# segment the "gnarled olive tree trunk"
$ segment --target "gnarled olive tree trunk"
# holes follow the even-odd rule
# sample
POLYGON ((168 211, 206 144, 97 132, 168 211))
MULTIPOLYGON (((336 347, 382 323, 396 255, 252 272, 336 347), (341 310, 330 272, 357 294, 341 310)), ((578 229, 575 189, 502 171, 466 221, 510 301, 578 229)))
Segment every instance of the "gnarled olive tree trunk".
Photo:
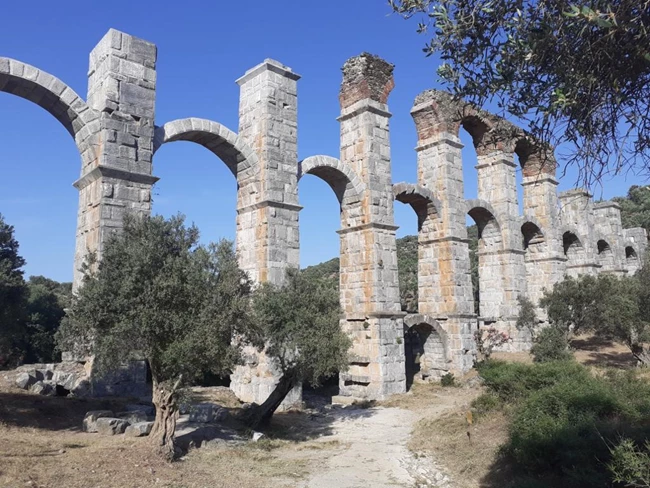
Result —
POLYGON ((274 413, 279 407, 286 397, 296 384, 297 376, 294 371, 283 374, 275 388, 267 400, 260 405, 253 408, 246 422, 252 429, 256 429, 269 423, 274 413))
POLYGON ((634 343, 630 345, 630 349, 633 355, 637 360, 638 364, 637 365, 641 367, 646 367, 650 366, 650 344, 634 343))
POLYGON ((180 379, 171 387, 167 384, 158 382, 154 378, 153 383, 153 401, 156 411, 155 421, 149 436, 158 453, 162 455, 166 460, 172 461, 179 455, 180 451, 175 441, 175 431, 178 414, 177 397, 178 387, 180 383, 180 379))

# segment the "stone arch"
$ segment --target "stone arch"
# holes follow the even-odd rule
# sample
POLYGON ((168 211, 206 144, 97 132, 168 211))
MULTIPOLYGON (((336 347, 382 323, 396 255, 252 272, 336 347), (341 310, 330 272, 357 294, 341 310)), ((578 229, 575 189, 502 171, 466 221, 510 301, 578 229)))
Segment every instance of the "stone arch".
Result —
POLYGON ((405 351, 407 359, 407 384, 417 380, 422 382, 438 380, 450 370, 449 342, 448 335, 436 320, 427 315, 419 314, 406 315, 404 320, 405 332, 405 351))
POLYGON ((575 228, 565 228, 562 234, 562 238, 563 250, 566 257, 570 259, 570 256, 575 254, 579 252, 584 252, 584 247, 583 240, 580 236, 578 232, 575 228))
POLYGON ((630 275, 631 274, 635 273, 641 266, 639 259, 637 250, 632 243, 629 242, 625 244, 625 267, 630 275))
POLYGON ((603 236, 596 236, 596 255, 597 261, 602 267, 602 271, 612 271, 616 269, 615 253, 613 248, 608 239, 603 236))
POLYGON ((249 176, 254 176, 255 169, 258 168, 258 159, 256 154, 250 146, 238 135, 221 124, 213 121, 197 118, 187 118, 172 121, 155 128, 154 139, 154 153, 165 143, 177 141, 187 141, 196 143, 206 148, 222 160, 239 181, 249 176))
POLYGON ((98 118, 98 113, 89 107, 85 101, 73 90, 59 79, 35 67, 10 58, 0 57, 0 91, 16 95, 37 104, 55 117, 75 139, 81 152, 83 152, 81 145, 91 134, 88 124, 98 118))
POLYGON ((360 202, 365 191, 365 186, 358 176, 353 170, 336 158, 324 155, 317 155, 308 157, 299 163, 299 179, 306 174, 311 174, 320 178, 330 186, 336 195, 342 207, 356 202, 360 202))
POLYGON ((416 214, 418 219, 418 230, 422 230, 423 226, 429 217, 440 215, 442 204, 429 189, 416 184, 402 183, 393 184, 394 199, 402 203, 410 205, 416 214))
POLYGON ((530 249, 533 250, 538 248, 545 243, 546 239, 541 225, 538 220, 530 216, 524 216, 521 228, 523 243, 523 249, 526 250, 530 249))
POLYGON ((479 199, 466 200, 466 212, 476 223, 478 230, 478 283, 474 282, 475 310, 482 318, 494 321, 500 316, 502 306, 504 302, 504 287, 501 263, 501 254, 504 248, 504 242, 500 224, 493 208, 489 203, 479 199))
POLYGON ((547 146, 541 145, 528 134, 523 131, 516 137, 513 150, 517 154, 522 172, 523 178, 534 177, 538 177, 542 175, 555 177, 557 166, 553 149, 547 146))

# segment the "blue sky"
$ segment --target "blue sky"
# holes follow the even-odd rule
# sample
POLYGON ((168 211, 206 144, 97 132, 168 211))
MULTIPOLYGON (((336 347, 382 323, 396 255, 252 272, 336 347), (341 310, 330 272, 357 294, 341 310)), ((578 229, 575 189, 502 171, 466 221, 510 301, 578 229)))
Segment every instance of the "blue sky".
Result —
MULTIPOLYGON (((269 56, 289 66, 303 77, 299 82, 299 159, 316 154, 339 155, 338 92, 341 79, 340 69, 346 59, 367 50, 395 64, 395 88, 390 98, 393 181, 416 181, 415 128, 408 112, 417 93, 429 88, 439 88, 435 73, 437 61, 422 54, 425 39, 415 33, 416 23, 392 15, 385 0, 310 1, 292 0, 233 2, 219 1, 123 1, 106 2, 33 0, 29 2, 5 2, 1 8, 0 55, 17 59, 53 74, 84 96, 87 89, 88 54, 108 29, 112 27, 158 44, 158 82, 156 124, 189 116, 210 118, 237 130, 238 88, 234 81, 247 70, 269 56)), ((0 92, 0 211, 15 228, 28 274, 42 274, 61 281, 71 281, 78 196, 71 184, 79 177, 80 160, 72 139, 54 118, 35 104, 0 92)), ((154 159, 154 174, 161 178, 154 191, 154 212, 169 215, 182 212, 201 229, 203 241, 234 237, 236 192, 235 180, 224 164, 205 149, 184 141, 163 146, 154 159)), ((339 204, 327 184, 309 175, 299 182, 300 200, 301 264, 306 267, 338 255, 339 204)), ((476 197, 475 155, 469 137, 463 132, 466 197, 476 197)), ((397 203, 395 215, 399 236, 416 233, 415 216, 409 208, 397 203)), ((621 177, 605 183, 595 196, 606 198, 625 194, 632 182, 621 177)), ((570 171, 559 189, 570 189, 576 176, 570 171)))

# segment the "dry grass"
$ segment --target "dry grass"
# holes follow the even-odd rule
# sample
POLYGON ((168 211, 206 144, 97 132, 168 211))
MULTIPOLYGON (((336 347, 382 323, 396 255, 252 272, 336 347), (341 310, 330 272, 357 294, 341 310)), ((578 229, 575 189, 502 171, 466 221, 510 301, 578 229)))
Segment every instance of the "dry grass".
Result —
MULTIPOLYGON (((295 487, 313 468, 314 463, 341 447, 334 443, 318 443, 312 440, 327 430, 325 422, 310 422, 308 416, 303 414, 279 414, 269 433, 269 438, 259 442, 230 447, 226 445, 211 446, 192 450, 178 462, 169 465, 154 455, 147 438, 113 437, 81 432, 80 428, 85 411, 109 408, 119 412, 121 405, 129 401, 84 400, 70 398, 40 397, 18 390, 0 379, 0 486, 46 488, 142 488, 146 487, 189 488, 221 487, 226 488, 295 487), (289 428, 295 421, 296 429, 289 428)), ((223 391, 214 390, 203 396, 202 401, 217 401, 223 404, 223 391)))

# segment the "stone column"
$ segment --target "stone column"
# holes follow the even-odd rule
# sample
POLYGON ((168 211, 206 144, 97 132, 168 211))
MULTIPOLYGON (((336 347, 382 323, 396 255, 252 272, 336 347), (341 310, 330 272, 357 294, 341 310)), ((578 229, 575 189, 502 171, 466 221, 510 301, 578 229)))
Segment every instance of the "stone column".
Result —
POLYGON ((593 205, 594 217, 594 223, 596 228, 597 236, 596 248, 598 263, 602 266, 601 271, 612 273, 619 276, 627 274, 625 267, 625 256, 623 230, 621 220, 620 205, 614 201, 598 202, 593 205), (607 243, 608 247, 604 249, 599 240, 602 239, 607 243))
POLYGON ((597 263, 594 227, 594 219, 592 195, 582 189, 567 190, 560 193, 559 198, 561 206, 560 219, 563 230, 570 229, 575 229, 581 242, 577 243, 572 243, 563 238, 563 244, 567 258, 566 274, 572 276, 577 276, 581 274, 595 274, 599 272, 601 266, 597 263))
POLYGON ((78 289, 82 279, 80 269, 88 252, 95 252, 101 257, 103 245, 111 234, 122 229, 122 217, 127 211, 140 215, 148 215, 151 210, 151 188, 157 180, 152 174, 152 163, 156 78, 156 62, 157 50, 154 44, 111 29, 93 50, 90 55, 88 105, 102 114, 82 154, 82 166, 81 177, 74 185, 80 192, 75 256, 73 289, 78 289))
MULTIPOLYGON (((236 244, 240 265, 256 283, 269 282, 279 285, 284 282, 286 269, 290 267, 299 268, 299 241, 298 214, 301 208, 298 204, 297 182, 298 172, 297 147, 297 80, 301 77, 289 68, 274 60, 268 59, 246 72, 237 82, 240 86, 239 135, 257 154, 259 166, 252 166, 237 175, 238 188, 236 244)), ((246 350, 247 365, 236 369, 231 378, 231 387, 240 399, 246 402, 262 403, 272 392, 279 378, 279 372, 265 354, 258 354, 252 347, 246 350)), ((301 389, 298 385, 287 397, 283 405, 287 407, 299 402, 301 397, 301 389)))
MULTIPOLYGON (((523 153, 519 155, 523 176, 523 213, 525 222, 523 227, 527 288, 528 297, 536 306, 546 290, 551 290, 553 286, 564 278, 566 264, 559 227, 559 204, 557 190, 558 181, 555 177, 556 163, 552 154, 540 153, 538 149, 536 153, 529 154, 523 153), (536 223, 532 225, 526 223, 527 218, 533 218, 536 223)), ((546 320, 546 310, 536 307, 539 320, 546 320)))
POLYGON ((428 277, 427 282, 419 281, 419 312, 431 316, 437 320, 447 333, 454 370, 463 373, 472 367, 475 349, 472 333, 476 325, 466 224, 466 205, 464 196, 462 160, 461 153, 462 145, 458 136, 460 121, 454 118, 456 111, 449 96, 442 92, 432 90, 424 92, 417 97, 411 112, 417 131, 418 184, 427 188, 439 199, 441 204, 439 220, 427 229, 427 237, 419 242, 420 271, 427 262, 436 262, 438 266, 430 266, 429 271, 438 275, 428 277), (436 288, 424 286, 426 282, 439 284, 436 288))
POLYGON ((367 188, 359 207, 361 214, 355 225, 348 225, 339 231, 341 239, 341 294, 344 299, 344 318, 341 324, 353 340, 352 353, 353 359, 349 371, 340 375, 340 395, 347 396, 380 399, 394 393, 403 393, 406 387, 403 335, 403 315, 400 307, 394 218, 388 119, 391 115, 386 104, 388 96, 394 85, 392 74, 393 66, 380 58, 364 53, 347 61, 343 68, 343 80, 339 97, 341 106, 341 162, 355 171, 367 188))

